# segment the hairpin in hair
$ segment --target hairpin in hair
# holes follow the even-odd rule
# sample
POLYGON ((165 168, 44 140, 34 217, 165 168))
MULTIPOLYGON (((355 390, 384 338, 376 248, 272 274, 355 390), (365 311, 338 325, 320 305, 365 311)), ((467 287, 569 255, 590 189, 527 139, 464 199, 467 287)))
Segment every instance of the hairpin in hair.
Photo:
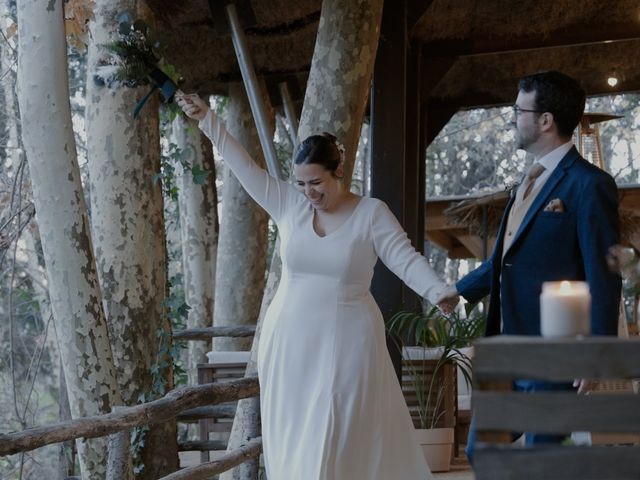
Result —
POLYGON ((334 143, 340 155, 340 161, 343 162, 344 162, 345 156, 345 149, 344 145, 337 140, 337 137, 334 141, 334 143))

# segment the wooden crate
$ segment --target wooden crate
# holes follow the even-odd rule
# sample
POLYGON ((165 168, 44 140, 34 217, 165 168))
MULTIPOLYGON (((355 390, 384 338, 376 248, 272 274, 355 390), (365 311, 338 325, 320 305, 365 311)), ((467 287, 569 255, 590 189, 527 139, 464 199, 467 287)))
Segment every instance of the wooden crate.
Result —
POLYGON ((509 383, 516 379, 533 379, 557 382, 571 381, 575 378, 612 379, 628 379, 640 377, 640 340, 609 337, 590 337, 579 339, 546 339, 539 337, 521 337, 499 336, 481 340, 475 345, 474 378, 478 389, 474 390, 473 408, 479 438, 474 457, 474 468, 477 480, 504 480, 508 479, 529 480, 594 480, 598 479, 635 480, 640 479, 640 446, 600 445, 591 446, 555 445, 520 446, 496 443, 494 435, 499 434, 509 437, 510 432, 532 432, 556 434, 578 431, 636 434, 640 431, 640 396, 632 391, 605 394, 578 395, 573 392, 539 392, 527 394, 496 389, 495 385, 509 383))

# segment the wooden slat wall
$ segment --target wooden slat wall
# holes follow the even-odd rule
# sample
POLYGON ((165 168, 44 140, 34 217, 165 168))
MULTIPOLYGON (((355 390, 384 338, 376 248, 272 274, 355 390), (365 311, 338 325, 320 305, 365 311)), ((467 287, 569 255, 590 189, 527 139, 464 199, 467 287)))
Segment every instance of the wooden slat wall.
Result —
POLYGON ((640 447, 577 447, 573 446, 555 447, 539 447, 529 449, 507 446, 491 446, 477 451, 474 462, 475 480, 636 480, 640 479, 640 447))
MULTIPOLYGON (((437 364, 437 360, 415 360, 403 359, 402 366, 402 390, 416 428, 420 428, 420 417, 418 411, 418 401, 416 395, 416 387, 413 377, 414 373, 424 377, 417 385, 428 385, 431 380, 435 368, 437 364)), ((453 364, 442 365, 434 385, 434 390, 440 390, 442 397, 438 414, 437 428, 455 427, 457 411, 457 370, 453 364)), ((435 408, 436 399, 435 394, 431 400, 432 408, 435 408)))
POLYGON ((590 480, 590 479, 640 480, 640 446, 620 445, 587 447, 551 445, 527 447, 489 443, 505 432, 569 433, 573 431, 640 433, 640 395, 621 392, 604 395, 581 395, 565 392, 552 392, 528 394, 498 391, 494 388, 497 381, 511 381, 515 379, 535 379, 553 381, 570 381, 576 378, 619 379, 640 378, 640 340, 603 337, 549 340, 538 337, 519 337, 501 336, 481 340, 476 345, 474 363, 474 380, 478 389, 473 395, 473 406, 479 437, 486 441, 477 445, 474 464, 477 480, 526 479, 590 480))

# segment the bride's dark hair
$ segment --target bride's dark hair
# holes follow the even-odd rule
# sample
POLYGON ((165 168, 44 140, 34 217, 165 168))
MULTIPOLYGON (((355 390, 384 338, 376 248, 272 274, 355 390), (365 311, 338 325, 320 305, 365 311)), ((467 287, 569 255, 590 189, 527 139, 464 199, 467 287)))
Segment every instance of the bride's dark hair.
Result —
POLYGON ((317 164, 322 165, 327 171, 335 172, 342 161, 342 152, 335 136, 329 133, 325 132, 320 135, 313 135, 308 137, 298 145, 293 155, 295 165, 310 164, 317 164))

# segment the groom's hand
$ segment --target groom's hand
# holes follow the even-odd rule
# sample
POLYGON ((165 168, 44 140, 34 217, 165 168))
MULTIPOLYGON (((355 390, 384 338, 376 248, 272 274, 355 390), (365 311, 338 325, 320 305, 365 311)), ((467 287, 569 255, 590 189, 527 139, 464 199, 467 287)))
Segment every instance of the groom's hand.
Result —
POLYGON ((443 314, 447 315, 451 314, 459 302, 460 297, 455 286, 447 286, 440 294, 436 300, 437 307, 441 310, 443 314))

